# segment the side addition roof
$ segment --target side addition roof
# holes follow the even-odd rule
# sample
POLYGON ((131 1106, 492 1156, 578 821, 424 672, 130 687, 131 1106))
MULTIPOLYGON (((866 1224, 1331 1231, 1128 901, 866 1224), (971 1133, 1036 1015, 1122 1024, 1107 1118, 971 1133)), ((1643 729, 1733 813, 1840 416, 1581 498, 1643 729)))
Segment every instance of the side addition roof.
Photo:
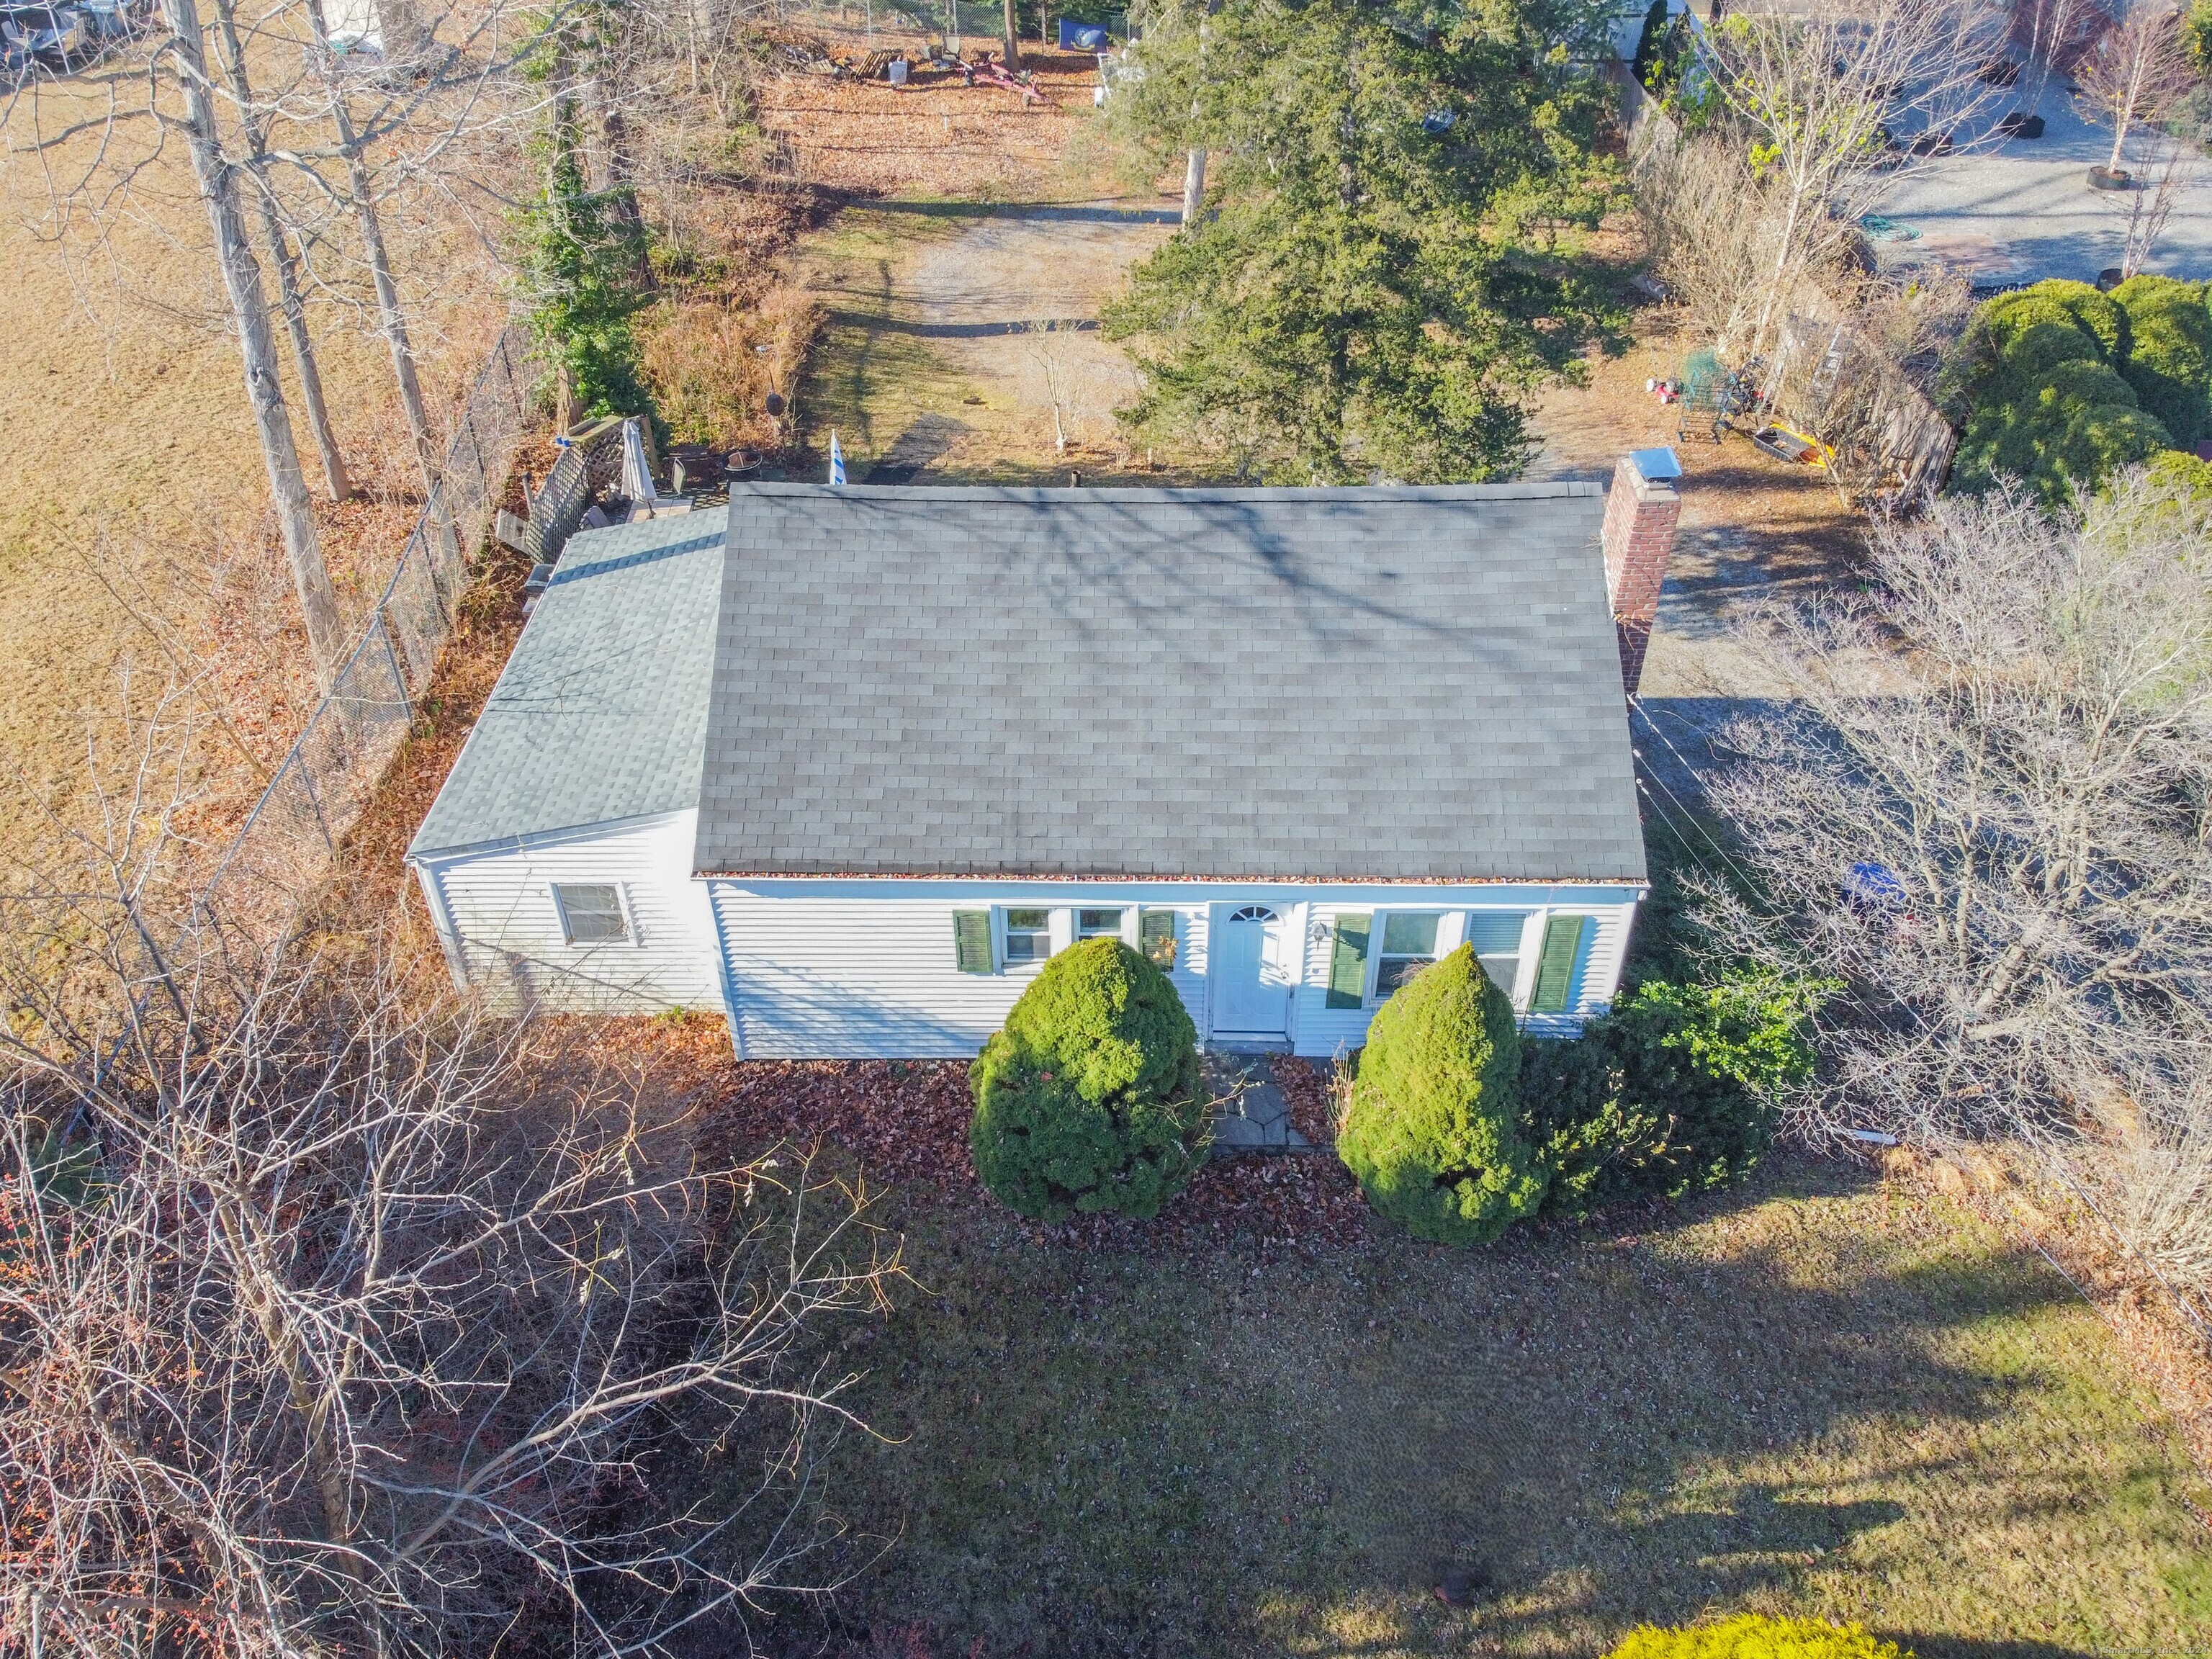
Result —
POLYGON ((538 834, 687 809, 697 805, 727 523, 724 508, 578 534, 570 543, 410 851, 416 855, 508 842, 538 834))
POLYGON ((1595 484, 1408 489, 1137 491, 757 486, 732 496, 695 860, 701 873, 1105 876, 1450 880, 1640 880, 1645 873, 1619 663, 1598 547, 1604 495, 1595 484))

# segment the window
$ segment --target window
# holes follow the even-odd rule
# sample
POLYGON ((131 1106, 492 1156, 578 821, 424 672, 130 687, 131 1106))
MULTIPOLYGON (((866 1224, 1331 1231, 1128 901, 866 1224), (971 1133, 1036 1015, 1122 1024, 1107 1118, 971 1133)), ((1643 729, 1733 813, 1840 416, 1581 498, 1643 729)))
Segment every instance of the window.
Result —
POLYGON ((613 884, 557 884, 552 889, 566 942, 573 945, 623 941, 630 936, 619 886, 613 884))
POLYGON ((1385 916, 1375 993, 1377 1000, 1386 999, 1416 974, 1436 960, 1436 942, 1440 918, 1436 914, 1395 913, 1385 916))
POLYGON ((1117 938, 1121 937, 1124 911, 1119 908, 1081 908, 1076 912, 1076 936, 1079 939, 1100 936, 1117 938))
POLYGON ((1510 998, 1516 997, 1520 976, 1522 939, 1527 915, 1525 911, 1477 910, 1469 914, 1465 932, 1487 977, 1510 998))
POLYGON ((1004 960, 1007 963, 1045 961, 1051 954, 1049 909, 1041 908, 1009 908, 1005 911, 1004 960))
POLYGON ((1235 911, 1228 920, 1231 922, 1251 922, 1269 923, 1278 920, 1276 913, 1271 908, 1263 905, 1247 905, 1235 911))
POLYGON ((1177 944, 1175 912, 1169 910, 1142 910, 1140 914, 1140 946, 1147 960, 1164 971, 1171 971, 1176 965, 1177 944))

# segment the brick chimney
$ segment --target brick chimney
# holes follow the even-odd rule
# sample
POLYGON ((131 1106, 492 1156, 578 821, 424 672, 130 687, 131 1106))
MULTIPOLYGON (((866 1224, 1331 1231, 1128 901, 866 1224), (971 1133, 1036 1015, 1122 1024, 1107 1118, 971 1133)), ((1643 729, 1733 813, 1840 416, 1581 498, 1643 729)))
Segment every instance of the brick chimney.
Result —
POLYGON ((1625 691, 1631 697, 1637 693, 1666 568, 1675 538, 1681 501, 1672 480, 1680 476, 1680 464, 1670 447, 1637 451, 1618 460, 1607 501, 1602 535, 1607 592, 1616 630, 1625 691))

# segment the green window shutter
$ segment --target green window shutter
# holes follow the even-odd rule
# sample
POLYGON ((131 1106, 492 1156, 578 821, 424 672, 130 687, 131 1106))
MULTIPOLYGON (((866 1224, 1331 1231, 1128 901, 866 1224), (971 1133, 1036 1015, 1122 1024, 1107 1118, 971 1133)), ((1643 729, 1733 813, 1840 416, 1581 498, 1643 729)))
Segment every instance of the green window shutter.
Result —
POLYGON ((989 912, 986 911, 956 911, 953 915, 956 939, 956 959, 958 970, 963 973, 988 975, 994 971, 989 912))
POLYGON ((1563 1012, 1567 1006, 1573 973, 1590 920, 1587 917, 1557 916, 1547 921, 1531 1011, 1537 1013, 1563 1012))
POLYGON ((1176 964, 1176 944, 1174 912, 1166 910, 1146 910, 1140 915, 1140 950, 1146 958, 1164 971, 1171 970, 1176 964))
POLYGON ((1337 916, 1326 1006, 1332 1008, 1358 1008, 1364 1005, 1367 961, 1371 928, 1371 914, 1349 914, 1337 916))

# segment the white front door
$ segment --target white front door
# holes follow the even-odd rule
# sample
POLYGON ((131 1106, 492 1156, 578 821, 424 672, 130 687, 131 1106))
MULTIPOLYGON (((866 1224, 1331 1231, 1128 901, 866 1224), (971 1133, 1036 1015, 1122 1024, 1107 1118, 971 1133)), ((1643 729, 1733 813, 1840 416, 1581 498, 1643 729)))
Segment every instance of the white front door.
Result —
POLYGON ((1280 1038, 1285 1035, 1291 981, 1285 919, 1277 909, 1265 905, 1247 905, 1226 908, 1210 951, 1214 981, 1212 1030, 1216 1036, 1280 1038))

